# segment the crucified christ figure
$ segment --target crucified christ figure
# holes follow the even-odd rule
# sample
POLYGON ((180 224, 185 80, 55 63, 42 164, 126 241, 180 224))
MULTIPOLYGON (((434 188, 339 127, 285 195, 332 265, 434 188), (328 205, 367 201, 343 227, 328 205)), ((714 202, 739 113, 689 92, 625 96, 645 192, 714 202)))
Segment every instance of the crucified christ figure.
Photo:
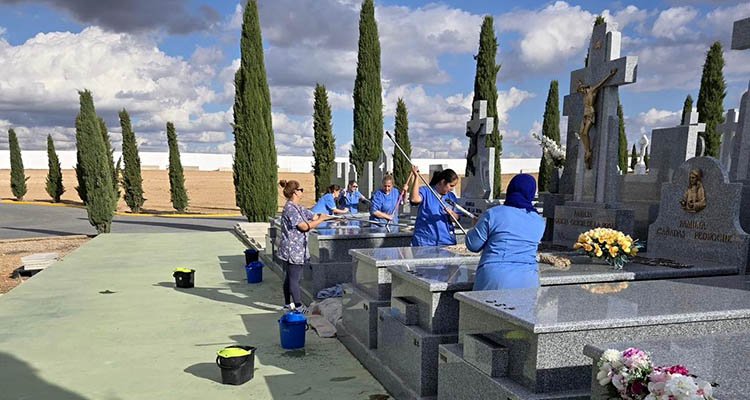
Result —
POLYGON ((609 75, 608 75, 600 82, 594 86, 585 85, 582 81, 578 80, 577 92, 583 94, 584 113, 579 136, 584 148, 584 159, 587 169, 591 169, 592 156, 591 143, 589 132, 595 121, 595 110, 594 106, 596 98, 600 88, 613 76, 617 73, 617 68, 611 70, 609 75))

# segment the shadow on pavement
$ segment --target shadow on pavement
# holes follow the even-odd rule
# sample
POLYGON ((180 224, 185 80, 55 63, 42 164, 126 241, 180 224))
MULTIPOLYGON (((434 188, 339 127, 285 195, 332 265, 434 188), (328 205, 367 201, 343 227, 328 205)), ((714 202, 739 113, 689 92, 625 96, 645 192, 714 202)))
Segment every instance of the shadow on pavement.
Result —
POLYGON ((26 228, 21 228, 11 227, 3 226, 5 227, 0 227, 0 229, 5 229, 9 230, 36 233, 47 235, 60 236, 67 236, 74 235, 89 234, 89 232, 74 232, 51 230, 44 229, 26 228))
POLYGON ((161 222, 145 220, 124 220, 120 218, 115 218, 112 223, 113 227, 119 224, 139 225, 163 227, 168 228, 208 232, 218 232, 229 231, 230 227, 218 227, 194 224, 182 223, 161 222))
POLYGON ((77 394, 47 382, 40 378, 34 368, 24 361, 6 353, 0 353, 0 386, 2 393, 2 398, 35 399, 78 400, 86 400, 86 398, 77 394))
POLYGON ((183 371, 197 377, 218 383, 222 383, 221 377, 221 373, 219 369, 215 363, 199 363, 188 367, 183 371))

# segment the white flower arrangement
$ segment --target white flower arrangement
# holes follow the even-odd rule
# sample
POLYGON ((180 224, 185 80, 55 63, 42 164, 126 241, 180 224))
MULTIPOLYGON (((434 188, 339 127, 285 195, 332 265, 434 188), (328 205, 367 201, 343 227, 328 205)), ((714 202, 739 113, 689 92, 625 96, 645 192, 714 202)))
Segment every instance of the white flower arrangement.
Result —
POLYGON ((649 355, 645 352, 636 348, 629 348, 624 351, 610 349, 605 351, 598 363, 599 369, 596 378, 601 386, 607 387, 611 398, 627 400, 716 400, 713 396, 713 386, 708 382, 691 375, 685 366, 679 365, 657 367, 653 365, 649 355))
POLYGON ((540 144, 545 155, 546 155, 551 159, 552 163, 556 168, 560 168, 564 166, 565 161, 566 157, 566 152, 565 148, 560 146, 553 140, 545 136, 541 136, 536 133, 532 133, 532 137, 537 140, 540 144))

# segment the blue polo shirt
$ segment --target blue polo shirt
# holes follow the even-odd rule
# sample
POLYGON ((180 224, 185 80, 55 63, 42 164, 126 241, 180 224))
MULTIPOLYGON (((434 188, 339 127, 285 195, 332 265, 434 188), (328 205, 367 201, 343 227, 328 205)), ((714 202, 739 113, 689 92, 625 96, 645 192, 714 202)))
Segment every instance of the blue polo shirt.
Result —
MULTIPOLYGON (((422 200, 419 206, 411 244, 413 246, 437 246, 454 245, 457 243, 451 217, 447 214, 438 200, 427 186, 422 186, 419 190, 422 200)), ((449 192, 441 197, 442 201, 449 200, 456 202, 457 198, 453 192, 449 192)))
POLYGON ((361 195, 359 191, 347 192, 349 191, 342 191, 339 197, 342 208, 346 208, 350 210, 351 213, 358 213, 358 206, 361 195))
POLYGON ((324 214, 333 215, 333 210, 336 209, 336 206, 333 194, 331 193, 327 193, 321 197, 311 210, 315 214, 324 214))
POLYGON ((395 188, 392 188, 390 193, 386 194, 382 189, 377 190, 373 195, 373 196, 370 208, 370 220, 383 223, 387 223, 388 221, 384 219, 375 217, 371 214, 378 211, 394 215, 392 223, 398 223, 398 214, 397 205, 400 194, 399 190, 395 188))

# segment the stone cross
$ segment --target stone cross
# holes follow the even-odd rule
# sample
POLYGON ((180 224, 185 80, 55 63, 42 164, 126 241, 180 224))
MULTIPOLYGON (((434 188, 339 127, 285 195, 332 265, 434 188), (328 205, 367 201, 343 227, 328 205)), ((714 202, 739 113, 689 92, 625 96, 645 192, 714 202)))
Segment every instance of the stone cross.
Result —
POLYGON ((734 22, 731 48, 734 50, 745 50, 750 49, 750 18, 746 18, 734 22))
POLYGON ((718 125, 717 129, 721 136, 720 157, 720 164, 728 171, 730 171, 732 150, 734 146, 735 133, 738 125, 738 114, 737 109, 729 109, 725 116, 725 122, 718 125))
POLYGON ((467 156, 467 165, 466 176, 462 184, 461 197, 475 199, 488 199, 492 196, 492 191, 494 168, 494 153, 495 149, 486 145, 487 138, 492 132, 494 128, 494 118, 487 116, 487 100, 480 100, 473 103, 472 119, 467 122, 466 136, 470 138, 469 154, 467 156))
POLYGON ((571 72, 569 94, 564 97, 563 115, 568 116, 567 151, 565 168, 561 183, 560 193, 573 193, 573 201, 582 201, 584 194, 584 174, 589 173, 593 174, 594 202, 609 205, 616 204, 619 200, 618 145, 619 147, 617 108, 619 100, 619 86, 636 82, 637 56, 620 57, 621 33, 616 31, 607 32, 607 23, 594 26, 589 48, 588 65, 584 68, 571 72), (589 171, 584 170, 583 149, 578 138, 584 116, 583 94, 577 92, 579 82, 589 85, 595 85, 605 79, 612 71, 616 71, 604 84, 598 94, 594 105, 595 113, 594 125, 590 130, 593 169, 589 171))
POLYGON ((636 164, 635 171, 636 175, 645 175, 646 173, 645 154, 650 142, 647 136, 643 135, 639 141, 640 151, 638 155, 639 159, 638 163, 636 164))

